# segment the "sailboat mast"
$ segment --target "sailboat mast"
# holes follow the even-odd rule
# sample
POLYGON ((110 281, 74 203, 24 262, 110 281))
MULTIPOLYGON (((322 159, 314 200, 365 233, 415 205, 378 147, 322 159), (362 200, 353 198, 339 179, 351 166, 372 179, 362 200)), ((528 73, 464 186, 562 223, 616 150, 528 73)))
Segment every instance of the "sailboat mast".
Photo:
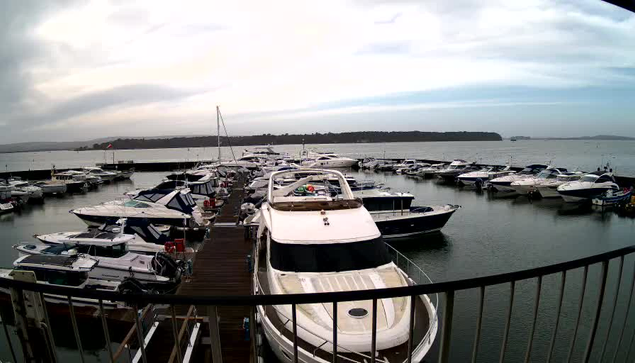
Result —
POLYGON ((216 106, 217 112, 217 136, 218 156, 218 160, 220 163, 221 159, 221 152, 220 133, 220 115, 219 106, 216 106))

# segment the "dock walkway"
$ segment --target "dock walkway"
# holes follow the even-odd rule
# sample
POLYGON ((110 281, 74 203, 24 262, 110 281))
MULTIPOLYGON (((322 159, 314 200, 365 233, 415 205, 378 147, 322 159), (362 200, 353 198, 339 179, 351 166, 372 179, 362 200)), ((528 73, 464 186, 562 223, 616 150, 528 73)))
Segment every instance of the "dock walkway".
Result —
MULTIPOLYGON (((209 238, 205 240, 196 255, 193 266, 193 273, 189 280, 182 282, 177 291, 176 295, 203 296, 227 296, 250 295, 252 291, 252 280, 246 256, 252 254, 252 242, 245 239, 244 227, 237 225, 240 206, 243 196, 244 180, 240 179, 233 185, 231 194, 210 230, 209 238)), ((245 337, 246 333, 243 327, 243 319, 250 316, 251 308, 242 306, 219 306, 217 309, 223 362, 250 362, 252 355, 251 342, 245 337)), ((164 333, 165 339, 153 339, 148 347, 148 361, 153 362, 167 361, 173 346, 173 338, 172 329, 164 333)), ((205 317, 205 322, 202 326, 202 338, 194 351, 193 361, 211 361, 209 333, 207 321, 207 307, 197 305, 198 317, 205 317)), ((176 306, 176 316, 185 316, 189 306, 176 306)), ((168 318, 163 325, 171 328, 171 322, 168 318)), ((182 325, 182 319, 177 323, 182 325)))

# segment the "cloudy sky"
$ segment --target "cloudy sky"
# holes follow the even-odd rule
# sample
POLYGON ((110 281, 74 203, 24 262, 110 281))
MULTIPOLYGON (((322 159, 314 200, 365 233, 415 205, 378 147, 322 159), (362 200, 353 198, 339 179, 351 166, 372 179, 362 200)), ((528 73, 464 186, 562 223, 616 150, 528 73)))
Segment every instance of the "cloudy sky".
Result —
POLYGON ((100 0, 72 1, 6 0, 0 6, 0 142, 83 140, 108 136, 147 136, 215 133, 215 105, 220 105, 230 134, 373 130, 495 130, 503 135, 570 136, 613 134, 635 136, 635 14, 597 0, 449 1, 444 0, 272 1, 166 1, 100 0))

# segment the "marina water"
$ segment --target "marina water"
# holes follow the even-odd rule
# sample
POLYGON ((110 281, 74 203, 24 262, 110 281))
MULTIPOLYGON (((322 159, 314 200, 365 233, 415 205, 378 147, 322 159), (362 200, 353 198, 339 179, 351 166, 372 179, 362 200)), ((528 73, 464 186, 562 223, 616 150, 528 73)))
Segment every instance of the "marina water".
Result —
MULTIPOLYGON (((438 183, 432 180, 416 179, 398 175, 369 172, 349 172, 359 179, 374 179, 397 191, 410 192, 416 196, 415 204, 460 204, 463 208, 456 213, 441 233, 422 236, 392 244, 399 250, 423 268, 435 282, 501 273, 566 261, 631 245, 635 234, 635 220, 612 212, 588 206, 567 205, 560 199, 531 201, 525 198, 500 198, 495 195, 438 183)), ((310 145, 350 156, 412 157, 446 160, 459 157, 472 161, 503 164, 511 157, 514 165, 551 161, 558 166, 591 170, 608 160, 620 175, 635 175, 635 141, 523 141, 519 142, 486 142, 310 145)), ((91 205, 123 197, 124 191, 156 185, 167 173, 136 173, 131 181, 101 186, 98 191, 47 199, 43 205, 29 205, 22 212, 0 216, 0 232, 3 237, 0 253, 0 265, 9 267, 18 254, 10 247, 15 243, 32 240, 34 234, 85 229, 85 224, 67 211, 76 207, 91 205)), ((486 292, 484 317, 479 354, 479 362, 498 361, 509 300, 509 285, 488 288, 486 292)), ((104 151, 79 152, 53 152, 0 154, 1 162, 8 170, 45 169, 54 164, 59 168, 84 166, 104 161, 104 151)), ((532 319, 536 281, 524 281, 517 284, 506 362, 523 360, 532 319)), ((468 361, 471 356, 478 304, 478 291, 457 292, 450 361, 468 361)), ((553 361, 563 361, 568 352, 576 315, 582 270, 568 274, 558 340, 553 361)), ((542 295, 534 346, 547 346, 552 333, 559 283, 558 276, 549 276, 543 282, 542 295)), ((214 148, 200 149, 136 150, 115 152, 116 160, 153 161, 211 159, 216 152, 214 148)), ((584 349, 587 335, 583 331, 594 309, 593 304, 584 304, 582 326, 575 349, 578 354, 584 349)), ((593 301, 598 292, 599 265, 590 270, 586 301, 593 301)), ((105 352, 100 349, 101 338, 95 337, 95 343, 85 348, 92 351, 94 361, 107 361, 105 352)), ((61 348, 64 361, 79 361, 72 348, 74 343, 70 340, 68 348, 61 348)), ((624 279, 629 282, 633 272, 633 258, 627 258, 624 267, 624 279)), ((282 145, 275 149, 296 154, 302 147, 298 145, 282 145)), ((531 361, 544 361, 547 351, 533 350, 531 361)), ((618 304, 616 322, 624 322, 626 305, 618 304)), ((626 343, 630 340, 635 324, 632 317, 627 322, 626 343)), ((607 285, 607 301, 611 301, 616 288, 614 282, 607 285)), ((618 265, 610 264, 609 281, 614 281, 618 265)), ((607 330, 607 322, 601 322, 597 336, 603 337, 607 330)), ((432 362, 437 356, 433 350, 425 359, 432 362)), ((112 161, 112 152, 106 152, 107 161, 112 161)), ((620 292, 625 295, 628 286, 622 286, 620 292)), ((223 150, 224 156, 230 156, 229 150, 223 150)), ((609 357, 613 353, 609 342, 609 357)), ((626 359, 622 353, 617 360, 626 359)))

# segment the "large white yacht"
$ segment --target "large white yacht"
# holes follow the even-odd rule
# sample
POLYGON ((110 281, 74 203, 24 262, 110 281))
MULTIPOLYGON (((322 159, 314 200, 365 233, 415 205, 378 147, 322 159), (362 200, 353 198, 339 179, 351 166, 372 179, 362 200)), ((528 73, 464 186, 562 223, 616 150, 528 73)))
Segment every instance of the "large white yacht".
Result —
MULTIPOLYGON (((310 174, 284 187, 274 189, 276 178, 286 178, 290 172, 278 172, 271 176, 267 201, 260 210, 256 262, 255 286, 258 294, 297 294, 376 289, 407 286, 414 282, 391 261, 378 228, 359 198, 355 198, 343 174, 332 170, 312 170, 310 174), (296 189, 310 190, 334 176, 340 180, 341 194, 335 197, 327 193, 297 196, 296 189)), ((302 304, 297 306, 298 362, 334 362, 332 341, 334 325, 332 303, 319 304, 302 304)), ((372 301, 340 302, 337 306, 337 361, 370 362, 372 327, 372 301)), ((376 338, 377 360, 383 362, 403 362, 407 360, 409 328, 410 297, 389 298, 377 301, 377 331, 376 338)), ((291 362, 293 357, 292 310, 290 305, 278 306, 258 306, 258 312, 266 337, 277 357, 284 362, 291 362)), ((421 361, 433 344, 437 329, 436 308, 426 295, 415 300, 416 313, 413 346, 413 362, 421 361)))
POLYGON ((329 153, 309 153, 308 158, 304 160, 301 164, 305 167, 316 168, 345 168, 352 167, 358 164, 358 160, 350 158, 337 155, 338 154, 327 152, 329 153))
POLYGON ((511 165, 504 166, 489 166, 485 167, 480 170, 470 172, 461 174, 456 179, 465 185, 477 185, 484 186, 485 183, 490 180, 512 174, 515 172, 511 169, 511 165))
POLYGON ((115 180, 118 176, 117 172, 108 171, 101 169, 103 168, 95 167, 85 167, 81 169, 86 173, 87 176, 93 176, 101 178, 104 182, 111 182, 115 180))
POLYGON ((612 173, 605 173, 601 174, 587 174, 577 181, 570 182, 562 184, 557 188, 557 192, 561 195, 566 202, 579 202, 588 201, 594 198, 602 195, 609 190, 616 191, 620 189, 613 176, 612 173))

